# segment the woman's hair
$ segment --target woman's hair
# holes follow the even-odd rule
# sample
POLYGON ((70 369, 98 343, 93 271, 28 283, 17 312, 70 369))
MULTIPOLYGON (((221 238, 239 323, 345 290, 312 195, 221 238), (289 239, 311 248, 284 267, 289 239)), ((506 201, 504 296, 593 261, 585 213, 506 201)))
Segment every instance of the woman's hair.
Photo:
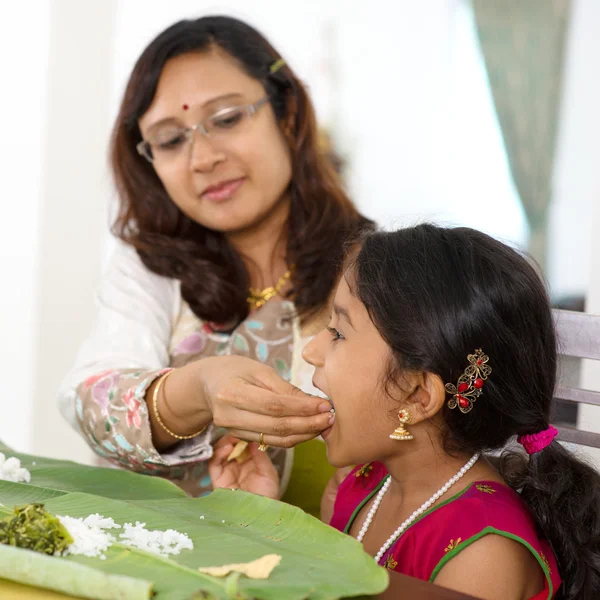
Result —
MULTIPOLYGON (((364 304, 374 324, 392 350, 387 382, 398 382, 403 370, 424 371, 438 375, 443 382, 455 384, 468 365, 467 355, 480 347, 488 357, 492 372, 485 384, 483 394, 466 415, 444 405, 444 447, 450 453, 460 451, 471 453, 502 448, 515 436, 540 432, 549 426, 557 367, 556 339, 551 308, 544 284, 534 268, 518 252, 482 233, 468 228, 445 228, 424 224, 393 232, 377 232, 366 236, 349 274, 352 290, 364 304)), ((542 534, 551 544, 557 558, 563 583, 557 598, 587 600, 600 597, 600 477, 593 469, 579 461, 555 441, 527 461, 522 455, 511 454, 502 463, 501 472, 509 484, 517 490, 534 516, 542 534)))
POLYGON ((152 103, 161 73, 168 60, 184 54, 218 49, 233 57, 246 73, 263 84, 278 122, 289 143, 293 171, 290 185, 291 207, 287 228, 287 262, 294 265, 292 294, 298 312, 304 318, 315 312, 326 303, 335 286, 343 258, 344 242, 370 224, 355 208, 345 193, 330 160, 319 147, 318 131, 313 106, 302 83, 288 65, 271 74, 270 67, 281 57, 264 37, 252 27, 236 19, 220 16, 212 16, 178 22, 159 35, 142 53, 131 74, 114 128, 111 149, 111 165, 119 196, 120 208, 113 230, 118 237, 135 247, 144 264, 153 272, 180 280, 182 295, 196 315, 209 321, 224 323, 242 320, 248 313, 247 297, 249 277, 241 258, 220 232, 210 230, 187 217, 171 200, 151 164, 138 154, 135 146, 141 139, 138 121, 152 103))

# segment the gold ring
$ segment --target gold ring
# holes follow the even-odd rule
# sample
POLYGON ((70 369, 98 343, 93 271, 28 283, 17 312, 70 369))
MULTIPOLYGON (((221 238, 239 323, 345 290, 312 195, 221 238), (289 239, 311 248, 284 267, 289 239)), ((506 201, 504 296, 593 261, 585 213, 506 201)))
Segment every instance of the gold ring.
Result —
POLYGON ((268 447, 264 442, 264 434, 261 432, 259 435, 259 443, 258 450, 262 452, 264 452, 266 451, 268 447))

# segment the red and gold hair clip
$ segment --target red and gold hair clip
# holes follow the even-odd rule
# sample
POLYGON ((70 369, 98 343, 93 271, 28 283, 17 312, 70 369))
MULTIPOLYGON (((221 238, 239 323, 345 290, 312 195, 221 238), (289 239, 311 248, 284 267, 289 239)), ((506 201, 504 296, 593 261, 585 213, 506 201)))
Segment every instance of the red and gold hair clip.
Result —
POLYGON ((491 367, 488 365, 489 357, 479 347, 474 353, 468 355, 468 360, 470 364, 459 378, 456 386, 450 383, 445 384, 445 389, 447 393, 452 394, 452 398, 448 402, 448 407, 451 409, 458 407, 462 413, 467 413, 471 411, 474 403, 483 392, 483 387, 485 382, 492 371, 491 367))

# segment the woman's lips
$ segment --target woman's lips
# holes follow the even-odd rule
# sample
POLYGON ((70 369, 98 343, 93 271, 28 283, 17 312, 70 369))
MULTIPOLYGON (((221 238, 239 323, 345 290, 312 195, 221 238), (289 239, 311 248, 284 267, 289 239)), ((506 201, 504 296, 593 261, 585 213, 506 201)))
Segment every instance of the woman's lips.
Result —
POLYGON ((231 198, 243 184, 245 182, 245 178, 237 178, 239 179, 229 180, 213 186, 210 186, 202 193, 201 197, 212 202, 222 202, 231 198))

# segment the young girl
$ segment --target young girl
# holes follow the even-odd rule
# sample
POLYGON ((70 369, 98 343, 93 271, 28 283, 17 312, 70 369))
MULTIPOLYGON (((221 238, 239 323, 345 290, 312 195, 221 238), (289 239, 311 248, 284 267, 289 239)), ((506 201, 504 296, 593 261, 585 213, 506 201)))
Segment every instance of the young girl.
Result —
MULTIPOLYGON (((590 600, 600 597, 600 478, 594 470, 579 462, 554 439, 557 432, 550 424, 556 369, 556 344, 551 310, 543 283, 529 263, 514 250, 475 230, 422 225, 390 233, 368 235, 337 288, 330 325, 305 348, 304 358, 315 367, 314 384, 328 396, 336 411, 332 426, 323 432, 330 462, 337 467, 358 465, 339 486, 330 524, 357 538, 382 566, 487 600, 562 599, 590 600), (529 458, 522 452, 505 455, 498 471, 485 459, 484 452, 504 448, 515 436, 529 458)), ((226 462, 232 438, 222 440, 209 467, 215 487, 236 487, 273 496, 277 494, 275 472, 265 456, 252 445, 251 460, 241 465, 226 462)))

